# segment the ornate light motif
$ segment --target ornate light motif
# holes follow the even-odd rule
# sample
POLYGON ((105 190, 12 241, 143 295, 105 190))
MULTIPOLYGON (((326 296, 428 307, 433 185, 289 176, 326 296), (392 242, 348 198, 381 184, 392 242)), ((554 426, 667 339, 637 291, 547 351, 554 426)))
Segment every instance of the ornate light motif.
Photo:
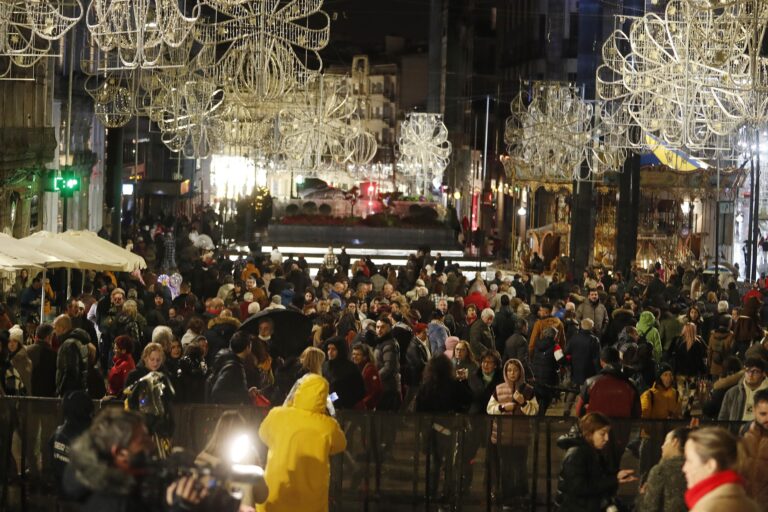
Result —
POLYGON ((513 101, 511 105, 512 116, 508 119, 505 131, 505 138, 510 156, 517 168, 529 170, 533 177, 553 181, 567 181, 580 178, 580 167, 593 145, 592 120, 593 106, 581 99, 580 90, 570 85, 551 82, 534 82, 528 91, 522 91, 513 101))
POLYGON ((100 50, 109 54, 104 60, 107 65, 102 70, 143 67, 148 68, 161 65, 166 48, 180 48, 187 39, 199 15, 200 5, 196 4, 191 7, 192 16, 186 17, 178 0, 92 0, 86 14, 86 21, 93 41, 100 50))
POLYGON ((250 2, 226 0, 208 0, 209 4, 217 10, 227 20, 216 20, 212 23, 200 23, 195 30, 195 37, 201 42, 215 45, 230 44, 216 67, 216 79, 224 88, 228 96, 234 96, 241 102, 253 102, 279 98, 295 88, 304 88, 310 79, 320 71, 322 63, 318 52, 328 44, 330 29, 330 20, 327 14, 321 10, 323 0, 293 0, 283 3, 278 0, 257 0, 250 2), (320 20, 321 29, 308 28, 306 19, 320 20))
POLYGON ((29 0, 25 1, 3 0, 0 4, 0 78, 10 78, 13 66, 28 68, 33 66, 42 58, 50 55, 51 42, 61 39, 79 21, 83 14, 83 7, 79 0, 68 3, 66 9, 63 2, 56 0, 29 0))
POLYGON ((340 77, 322 76, 306 93, 297 95, 294 105, 281 111, 279 115, 279 129, 281 137, 281 151, 288 160, 310 169, 324 167, 331 163, 342 163, 348 161, 355 147, 346 140, 353 134, 349 124, 354 120, 355 104, 350 99, 346 80, 340 77))
POLYGON ((451 143, 448 139, 448 130, 443 122, 441 114, 425 113, 409 113, 401 124, 398 142, 399 151, 398 166, 398 171, 409 177, 413 178, 417 183, 423 183, 428 189, 428 183, 438 180, 442 181, 443 173, 449 162, 452 149, 451 143))

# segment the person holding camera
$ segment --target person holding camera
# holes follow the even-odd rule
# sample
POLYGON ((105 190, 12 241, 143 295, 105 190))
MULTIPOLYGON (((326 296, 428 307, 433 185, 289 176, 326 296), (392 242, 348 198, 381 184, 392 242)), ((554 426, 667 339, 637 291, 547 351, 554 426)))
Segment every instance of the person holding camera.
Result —
POLYGON ((148 477, 148 469, 152 452, 152 441, 141 414, 110 406, 99 413, 87 431, 74 442, 70 454, 70 462, 65 471, 63 484, 67 495, 82 503, 81 512, 119 511, 124 512, 148 512, 170 508, 171 511, 192 510, 207 496, 207 489, 195 477, 181 477, 157 492, 147 492, 154 485, 165 485, 148 477), (161 495, 164 499, 156 499, 161 495))

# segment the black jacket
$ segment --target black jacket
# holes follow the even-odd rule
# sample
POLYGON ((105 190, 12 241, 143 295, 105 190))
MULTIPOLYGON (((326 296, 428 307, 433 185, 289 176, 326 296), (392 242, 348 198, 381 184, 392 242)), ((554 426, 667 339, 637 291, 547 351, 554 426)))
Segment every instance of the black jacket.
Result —
POLYGON ((531 364, 535 379, 537 384, 542 385, 556 385, 558 381, 557 370, 557 363, 554 356, 554 352, 556 343, 552 336, 544 337, 538 339, 534 348, 533 357, 531 364))
MULTIPOLYGON (((515 325, 517 321, 517 317, 509 307, 502 307, 495 316, 492 326, 494 332, 497 345, 500 343, 505 341, 515 333, 515 325)), ((501 353, 505 347, 501 346, 496 347, 501 353)))
POLYGON ((212 377, 213 381, 210 393, 209 402, 216 404, 227 404, 231 405, 246 404, 250 404, 244 364, 242 360, 228 348, 220 352, 215 361, 212 371, 212 377))
POLYGON ((468 381, 469 386, 472 393, 472 403, 469 410, 469 414, 486 414, 487 405, 497 386, 504 382, 503 374, 501 368, 497 368, 494 373, 490 383, 486 384, 483 378, 482 369, 479 368, 469 376, 468 381))
POLYGON ((606 509, 610 499, 614 497, 618 489, 617 473, 618 469, 609 459, 607 454, 597 450, 591 446, 580 436, 562 436, 557 443, 559 447, 567 451, 563 459, 559 476, 556 502, 559 506, 559 512, 600 512, 606 509))
POLYGON ((88 372, 88 350, 87 346, 90 341, 89 335, 81 329, 74 329, 64 336, 64 340, 59 349, 56 364, 56 394, 61 397, 65 396, 69 391, 87 390, 88 372))
POLYGON ((472 402, 472 394, 470 389, 465 383, 454 380, 450 380, 442 385, 437 387, 421 385, 415 400, 415 410, 418 412, 435 413, 466 413, 472 402))
POLYGON ((27 348, 27 353, 33 363, 31 379, 31 390, 28 390, 32 396, 47 397, 56 397, 56 371, 57 353, 50 345, 44 342, 38 342, 27 348))
POLYGON ((336 393, 338 397, 334 404, 337 409, 349 409, 354 408, 357 403, 365 397, 365 386, 360 369, 352 361, 347 358, 346 341, 337 339, 335 345, 337 348, 337 357, 333 360, 328 360, 323 363, 323 376, 329 381, 329 393, 336 393))
POLYGON ((580 329, 573 337, 569 339, 564 353, 571 356, 570 362, 572 373, 571 375, 572 383, 580 386, 589 378, 596 374, 600 368, 599 361, 600 344, 598 339, 591 332, 580 329))

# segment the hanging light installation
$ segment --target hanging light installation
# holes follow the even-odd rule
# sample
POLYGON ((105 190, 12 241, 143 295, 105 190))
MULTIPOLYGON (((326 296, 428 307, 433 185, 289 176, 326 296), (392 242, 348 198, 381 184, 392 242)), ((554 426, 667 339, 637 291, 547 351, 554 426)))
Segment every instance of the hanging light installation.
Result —
POLYGON ((279 98, 294 89, 305 87, 311 78, 320 72, 323 63, 318 52, 328 44, 330 30, 330 18, 321 9, 323 0, 293 0, 283 3, 273 0, 260 0, 249 2, 226 0, 207 0, 223 19, 200 23, 195 30, 196 39, 204 43, 218 45, 229 44, 216 69, 217 80, 224 88, 228 96, 232 95, 242 102, 254 102, 279 98), (307 26, 310 19, 321 28, 311 28, 307 26))
POLYGON ((449 163, 452 147, 448 137, 448 131, 442 120, 442 114, 424 113, 409 113, 401 124, 398 142, 399 156, 397 164, 397 170, 417 183, 423 184, 425 194, 434 181, 442 181, 443 173, 449 163))
POLYGON ((199 16, 200 4, 194 4, 191 8, 191 17, 184 14, 184 5, 175 0, 92 0, 86 13, 86 21, 92 40, 105 55, 100 64, 100 71, 107 71, 116 69, 151 68, 161 64, 164 53, 167 48, 178 48, 182 46, 190 34, 199 16))
POLYGON ((42 57, 50 56, 51 43, 60 39, 73 28, 83 15, 83 7, 80 0, 65 3, 58 0, 29 0, 25 1, 3 0, 0 4, 0 79, 12 78, 13 67, 30 68, 39 62, 42 57))

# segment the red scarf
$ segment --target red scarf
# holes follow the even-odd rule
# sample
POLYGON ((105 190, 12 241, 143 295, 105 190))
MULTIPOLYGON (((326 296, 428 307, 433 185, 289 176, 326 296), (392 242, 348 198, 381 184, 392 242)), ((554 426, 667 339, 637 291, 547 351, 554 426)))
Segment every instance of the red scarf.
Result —
POLYGON ((685 496, 685 501, 689 509, 692 509, 700 499, 717 488, 723 485, 733 483, 743 486, 743 480, 739 474, 732 470, 726 470, 717 473, 703 480, 687 490, 685 496))

